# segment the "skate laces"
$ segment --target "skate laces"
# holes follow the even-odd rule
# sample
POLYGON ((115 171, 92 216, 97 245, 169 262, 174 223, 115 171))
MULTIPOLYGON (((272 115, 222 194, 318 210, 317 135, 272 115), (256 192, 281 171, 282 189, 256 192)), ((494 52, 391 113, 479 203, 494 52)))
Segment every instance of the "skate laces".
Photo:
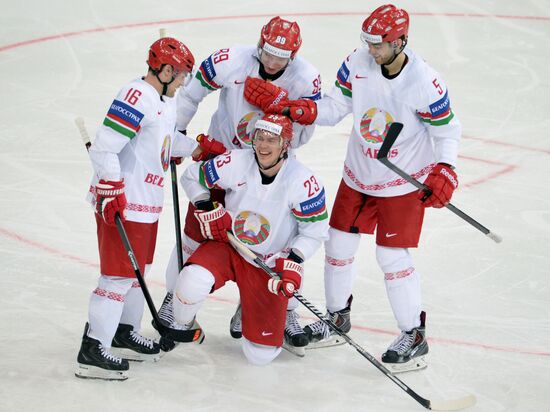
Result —
POLYGON ((304 334, 304 332, 302 328, 298 322, 299 315, 293 310, 288 310, 290 311, 287 311, 286 319, 285 332, 290 336, 294 336, 300 334, 304 334))
POLYGON ((99 344, 99 349, 102 356, 103 357, 108 360, 116 363, 120 364, 122 363, 122 359, 113 355, 108 351, 104 348, 102 344, 99 344))
POLYGON ((235 332, 241 332, 242 330, 242 317, 241 306, 239 305, 234 315, 231 319, 230 326, 231 330, 235 332))
POLYGON ((401 332, 401 333, 389 346, 388 350, 394 351, 400 355, 402 355, 411 350, 415 341, 415 337, 417 332, 418 331, 414 330, 409 333, 405 332, 401 332))
POLYGON ((172 307, 173 293, 168 292, 166 295, 164 300, 161 306, 158 314, 160 319, 164 321, 168 324, 172 324, 174 321, 173 309, 172 307))
MULTIPOLYGON (((331 330, 324 322, 319 320, 308 326, 311 330, 313 336, 319 336, 323 337, 320 339, 328 339, 331 335, 331 330)), ((329 311, 325 316, 328 320, 332 320, 333 316, 332 316, 329 311)))
POLYGON ((149 349, 153 349, 154 345, 154 344, 153 340, 145 337, 139 334, 134 331, 131 331, 130 334, 131 339, 135 342, 142 346, 145 346, 149 348, 149 349))

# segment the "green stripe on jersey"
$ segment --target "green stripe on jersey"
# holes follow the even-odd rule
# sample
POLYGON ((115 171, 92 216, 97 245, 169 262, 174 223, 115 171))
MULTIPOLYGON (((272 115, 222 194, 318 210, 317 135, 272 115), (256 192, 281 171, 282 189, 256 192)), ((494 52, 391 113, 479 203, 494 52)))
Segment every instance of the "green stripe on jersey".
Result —
POLYGON ((136 133, 114 122, 106 117, 104 120, 103 125, 107 126, 130 139, 134 138, 136 135, 136 133))
POLYGON ((352 96, 352 91, 344 87, 337 81, 336 79, 335 84, 341 91, 343 95, 348 97, 351 98, 352 96))

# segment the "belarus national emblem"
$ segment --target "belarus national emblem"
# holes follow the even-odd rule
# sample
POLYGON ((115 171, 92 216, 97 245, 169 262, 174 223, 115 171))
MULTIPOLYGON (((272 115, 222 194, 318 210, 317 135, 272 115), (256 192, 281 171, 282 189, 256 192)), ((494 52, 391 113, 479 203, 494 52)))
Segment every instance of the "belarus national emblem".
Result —
POLYGON ((370 108, 363 116, 360 123, 360 132, 362 137, 369 143, 382 143, 389 129, 390 124, 394 121, 392 116, 388 112, 375 108, 370 108))
POLYGON ((171 139, 170 135, 166 135, 161 150, 161 161, 164 172, 168 171, 170 156, 171 139))
POLYGON ((259 117, 259 113, 255 112, 250 112, 243 116, 239 122, 237 126, 237 136, 239 140, 248 146, 252 145, 252 140, 254 129, 255 122, 254 119, 255 117, 259 117))
POLYGON ((234 235, 243 243, 249 245, 258 245, 264 242, 268 238, 270 231, 270 225, 267 219, 263 216, 254 212, 248 211, 243 211, 238 214, 234 220, 234 235))

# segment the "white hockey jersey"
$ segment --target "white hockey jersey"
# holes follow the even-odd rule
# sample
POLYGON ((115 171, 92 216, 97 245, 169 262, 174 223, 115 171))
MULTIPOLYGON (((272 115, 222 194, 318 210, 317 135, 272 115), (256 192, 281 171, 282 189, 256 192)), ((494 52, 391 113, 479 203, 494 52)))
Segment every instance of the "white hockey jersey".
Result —
MULTIPOLYGON (((124 180, 127 201, 126 216, 129 221, 149 223, 156 222, 163 207, 165 174, 169 166, 172 144, 174 138, 176 119, 176 107, 175 100, 164 96, 163 101, 155 88, 141 79, 136 79, 122 88, 112 103, 89 151, 95 173, 92 179, 88 199, 95 207, 95 196, 94 189, 99 179, 110 180, 124 180)), ((184 136, 179 134, 178 139, 189 140, 184 136)))
MULTIPOLYGON (((212 116, 208 134, 217 140, 221 141, 229 150, 233 148, 250 148, 254 122, 263 114, 258 108, 249 104, 244 98, 244 83, 247 77, 259 77, 259 64, 256 46, 236 46, 231 48, 218 50, 202 62, 190 83, 180 90, 178 94, 178 115, 177 126, 178 130, 185 130, 198 109, 199 103, 210 93, 216 90, 220 90, 220 94, 218 108, 212 116)), ((276 85, 285 88, 289 93, 289 99, 308 98, 314 100, 320 99, 321 93, 321 80, 319 72, 307 61, 297 56, 288 66, 280 77, 272 82, 276 85)), ((295 123, 292 148, 296 148, 308 142, 313 134, 314 126, 302 126, 295 123)))
POLYGON ((388 79, 382 75, 381 68, 370 55, 367 48, 359 48, 347 57, 338 71, 335 86, 317 102, 318 110, 317 125, 334 125, 349 113, 353 113, 353 127, 348 144, 343 174, 344 180, 349 187, 366 194, 383 197, 403 195, 417 189, 378 161, 376 157, 391 123, 396 121, 402 123, 404 127, 388 155, 392 162, 421 182, 425 179, 436 161, 455 165, 461 133, 461 125, 452 110, 447 89, 440 76, 410 49, 404 49, 409 61, 396 78, 388 79))
POLYGON ((225 207, 232 217, 234 235, 249 248, 264 259, 270 259, 277 255, 286 257, 291 248, 297 249, 308 260, 328 237, 328 216, 325 201, 325 191, 321 182, 313 173, 294 158, 287 158, 272 183, 264 185, 252 150, 233 150, 206 162, 191 164, 181 177, 181 183, 189 199, 194 202, 209 197, 209 188, 220 188, 226 190, 225 207))

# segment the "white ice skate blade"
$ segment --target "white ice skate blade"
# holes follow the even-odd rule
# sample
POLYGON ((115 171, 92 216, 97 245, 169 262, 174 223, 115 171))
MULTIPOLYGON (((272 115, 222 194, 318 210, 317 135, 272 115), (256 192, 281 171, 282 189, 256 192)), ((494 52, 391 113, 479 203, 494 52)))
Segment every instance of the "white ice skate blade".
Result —
POLYGON ((396 374, 425 369, 428 365, 423 356, 422 357, 414 358, 408 362, 404 363, 382 363, 392 374, 396 374))
POLYGON ((333 335, 328 338, 329 339, 324 339, 317 342, 310 342, 306 347, 306 349, 318 349, 330 347, 339 346, 345 344, 346 342, 343 338, 337 335, 333 335))
POLYGON ((124 380, 128 379, 128 371, 120 371, 108 370, 93 366, 90 365, 78 364, 75 374, 76 377, 88 379, 118 380, 124 380))
POLYGON ((299 357, 304 357, 305 355, 305 348, 307 347, 298 347, 290 345, 285 342, 284 341, 282 347, 289 352, 299 357))
POLYGON ((121 348, 111 347, 110 352, 115 356, 131 361, 141 362, 146 361, 151 362, 155 362, 159 361, 161 357, 161 353, 153 354, 144 354, 136 352, 130 349, 125 348, 121 348))

